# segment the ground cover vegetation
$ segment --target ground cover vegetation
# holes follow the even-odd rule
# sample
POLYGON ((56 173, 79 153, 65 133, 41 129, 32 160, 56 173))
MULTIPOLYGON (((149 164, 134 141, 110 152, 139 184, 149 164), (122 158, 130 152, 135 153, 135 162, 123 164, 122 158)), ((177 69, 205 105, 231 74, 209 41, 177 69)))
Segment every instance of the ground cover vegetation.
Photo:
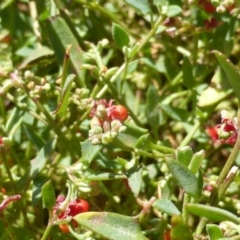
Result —
POLYGON ((92 239, 134 240, 155 239, 173 240, 208 239, 212 240, 240 239, 239 217, 240 205, 239 182, 240 150, 240 80, 239 67, 240 45, 240 2, 231 0, 140 0, 105 1, 101 0, 53 0, 49 1, 3 0, 0 4, 0 188, 0 239, 26 240, 33 239, 92 239))

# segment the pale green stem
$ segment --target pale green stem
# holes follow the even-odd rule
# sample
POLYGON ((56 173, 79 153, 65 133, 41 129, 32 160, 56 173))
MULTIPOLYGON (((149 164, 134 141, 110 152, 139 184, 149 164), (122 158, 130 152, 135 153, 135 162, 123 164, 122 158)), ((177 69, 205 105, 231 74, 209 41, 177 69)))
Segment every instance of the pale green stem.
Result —
POLYGON ((184 196, 183 205, 182 212, 182 216, 185 223, 187 224, 188 220, 188 213, 185 206, 186 206, 187 203, 189 203, 191 198, 190 195, 189 195, 185 193, 184 196))
POLYGON ((53 226, 53 224, 51 223, 49 223, 41 239, 42 240, 46 240, 53 226))
POLYGON ((187 145, 188 145, 196 131, 197 131, 201 124, 198 120, 197 123, 196 122, 194 126, 193 126, 191 130, 183 140, 179 146, 179 147, 183 147, 187 145))

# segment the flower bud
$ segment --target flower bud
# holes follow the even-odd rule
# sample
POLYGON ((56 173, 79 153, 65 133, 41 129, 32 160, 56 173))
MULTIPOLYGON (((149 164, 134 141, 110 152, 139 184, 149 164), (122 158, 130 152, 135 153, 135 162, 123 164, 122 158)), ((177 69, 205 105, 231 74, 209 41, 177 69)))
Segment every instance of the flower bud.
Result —
POLYGON ((91 143, 94 145, 99 145, 100 143, 100 141, 96 138, 92 138, 94 139, 90 139, 91 143))
POLYGON ((110 132, 108 132, 102 135, 102 139, 101 139, 103 144, 107 144, 106 145, 112 142, 113 138, 114 137, 112 137, 110 132))
POLYGON ((100 104, 97 106, 96 113, 95 115, 99 118, 103 118, 102 119, 106 116, 106 109, 104 105, 100 104))

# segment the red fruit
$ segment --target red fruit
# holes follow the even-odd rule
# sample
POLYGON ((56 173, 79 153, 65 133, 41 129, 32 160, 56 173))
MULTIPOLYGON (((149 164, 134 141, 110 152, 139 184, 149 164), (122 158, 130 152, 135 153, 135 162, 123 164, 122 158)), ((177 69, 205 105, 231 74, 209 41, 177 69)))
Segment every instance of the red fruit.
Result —
POLYGON ((6 194, 6 189, 2 187, 1 190, 2 193, 5 194, 6 194))
POLYGON ((164 234, 164 240, 171 240, 171 237, 170 230, 166 230, 164 234))
POLYGON ((118 120, 122 122, 126 120, 128 116, 128 112, 126 108, 124 106, 120 105, 113 105, 110 110, 110 116, 112 120, 118 120))
POLYGON ((69 203, 72 205, 69 205, 70 212, 69 213, 70 216, 74 216, 80 213, 87 212, 89 210, 89 206, 88 202, 82 199, 77 199, 75 204, 69 203))
POLYGON ((218 136, 217 127, 215 126, 213 127, 206 127, 206 131, 210 137, 211 137, 213 142, 216 142, 218 140, 218 136))
MULTIPOLYGON (((61 220, 65 219, 70 216, 74 217, 76 215, 81 213, 86 212, 89 210, 89 206, 88 202, 82 199, 77 199, 70 201, 68 205, 65 210, 61 212, 58 216, 58 219, 61 220)), ((56 213, 59 208, 61 204, 65 199, 65 196, 61 195, 57 197, 56 204, 54 207, 53 212, 54 213, 56 213)), ((59 227, 61 230, 61 231, 66 233, 69 232, 69 229, 67 224, 60 224, 59 227)), ((73 219, 70 221, 74 228, 78 226, 78 223, 73 219)))
POLYGON ((204 24, 207 29, 212 29, 217 27, 219 22, 216 20, 218 19, 212 18, 209 20, 204 20, 204 24))
POLYGON ((199 0, 199 5, 203 5, 204 8, 207 13, 212 13, 216 12, 216 8, 212 5, 210 1, 206 0, 199 0))
POLYGON ((69 229, 67 224, 62 224, 58 226, 60 227, 58 228, 60 228, 62 232, 67 233, 69 232, 69 229))
POLYGON ((209 13, 213 13, 217 10, 216 9, 210 2, 206 1, 205 0, 204 7, 205 11, 209 13))

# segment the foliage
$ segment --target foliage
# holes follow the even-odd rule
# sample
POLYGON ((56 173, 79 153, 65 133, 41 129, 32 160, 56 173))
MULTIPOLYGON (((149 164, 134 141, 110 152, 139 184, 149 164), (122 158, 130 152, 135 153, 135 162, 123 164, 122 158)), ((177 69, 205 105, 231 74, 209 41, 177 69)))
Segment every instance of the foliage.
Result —
POLYGON ((0 96, 0 217, 0 239, 124 239, 128 240, 137 239, 239 239, 239 184, 240 112, 238 108, 240 98, 239 49, 239 19, 240 3, 229 0, 220 1, 196 0, 191 1, 169 0, 123 0, 119 1, 91 0, 54 0, 50 1, 4 0, 0 4, 0 96))

